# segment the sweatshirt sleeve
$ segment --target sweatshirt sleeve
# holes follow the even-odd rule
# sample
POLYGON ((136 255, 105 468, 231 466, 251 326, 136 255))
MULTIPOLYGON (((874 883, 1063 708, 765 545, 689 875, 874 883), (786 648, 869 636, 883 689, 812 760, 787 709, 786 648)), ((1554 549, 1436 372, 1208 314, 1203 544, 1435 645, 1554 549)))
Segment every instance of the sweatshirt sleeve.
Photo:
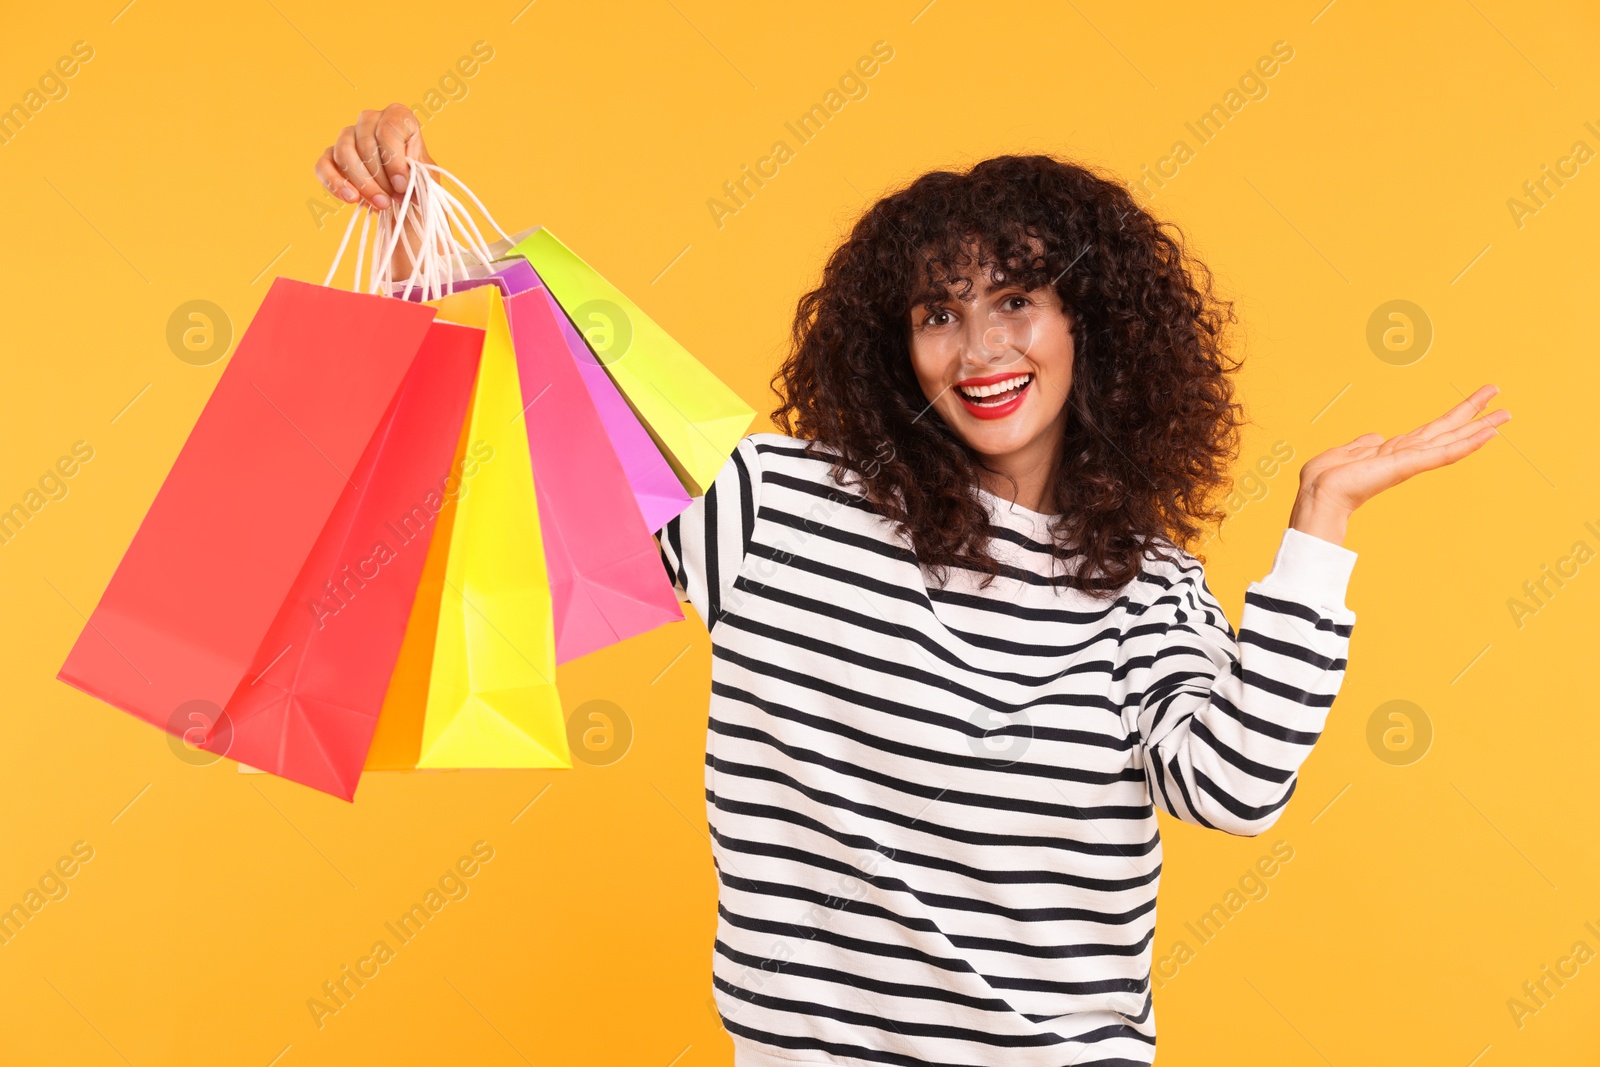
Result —
POLYGON ((1150 608, 1137 630, 1143 646, 1135 653, 1144 682, 1138 691, 1138 730, 1149 786, 1157 806, 1184 821, 1246 837, 1262 833, 1276 821, 1296 787, 1299 769, 1319 737, 1344 675, 1355 614, 1343 603, 1356 552, 1293 528, 1287 528, 1268 576, 1248 585, 1237 636, 1209 588, 1198 561, 1150 608))
POLYGON ((691 499, 690 506, 654 533, 664 565, 681 602, 691 603, 710 631, 724 612, 753 533, 761 479, 759 456, 754 441, 747 435, 739 443, 705 494, 691 499))

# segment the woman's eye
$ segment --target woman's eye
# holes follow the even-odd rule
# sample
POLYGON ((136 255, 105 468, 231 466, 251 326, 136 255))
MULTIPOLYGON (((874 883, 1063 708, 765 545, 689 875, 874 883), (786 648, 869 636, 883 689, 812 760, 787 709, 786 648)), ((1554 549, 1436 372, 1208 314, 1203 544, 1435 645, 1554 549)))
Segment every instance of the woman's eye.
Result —
POLYGON ((931 313, 924 321, 924 325, 931 326, 941 326, 947 324, 951 316, 949 312, 944 310, 940 310, 931 313))
POLYGON ((1032 303, 1026 296, 1016 295, 1007 299, 1006 304, 1009 309, 1014 310, 1019 310, 1023 307, 1027 306, 1032 303))

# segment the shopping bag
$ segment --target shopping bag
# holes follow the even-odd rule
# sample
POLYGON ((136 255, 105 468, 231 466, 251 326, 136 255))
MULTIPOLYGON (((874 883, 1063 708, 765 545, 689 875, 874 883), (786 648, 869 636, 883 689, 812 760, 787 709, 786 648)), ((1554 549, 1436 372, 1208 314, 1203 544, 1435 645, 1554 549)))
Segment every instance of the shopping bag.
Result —
MULTIPOLYGON (((496 285, 508 297, 543 284, 526 260, 514 259, 495 265, 492 269, 477 265, 468 270, 466 279, 452 280, 450 287, 452 292, 459 292, 487 285, 496 285)), ((418 302, 432 299, 421 286, 413 286, 408 293, 403 283, 392 283, 393 295, 418 302)))
POLYGON ((392 673, 364 767, 370 771, 414 771, 419 757, 447 562, 458 500, 471 491, 471 485, 481 463, 492 459, 492 453, 480 442, 476 449, 470 448, 470 424, 464 418, 451 469, 460 480, 456 492, 447 496, 435 522, 395 668, 392 673))
POLYGON ((523 404, 511 334, 499 287, 483 286, 437 300, 441 318, 486 329, 468 423, 469 448, 482 444, 492 459, 476 473, 471 491, 456 501, 445 563, 417 768, 542 768, 571 766, 555 672, 554 614, 531 459, 521 419, 523 404))
POLYGON ((57 678, 179 736, 191 725, 181 708, 199 700, 219 710, 228 703, 257 657, 263 642, 429 331, 435 309, 279 277, 271 285, 57 678))
POLYGON ((684 617, 660 558, 659 547, 647 529, 621 465, 556 320, 559 314, 543 289, 533 289, 504 300, 514 348, 524 410, 516 421, 525 429, 553 603, 557 664, 562 663, 684 617))
POLYGON ((202 745, 238 761, 349 800, 353 798, 401 646, 436 523, 435 517, 462 486, 460 469, 452 470, 484 338, 484 331, 437 320, 430 327, 419 352, 249 668, 202 745))
POLYGON ((550 293, 540 285, 554 316, 568 352, 575 364, 617 456, 621 463, 648 531, 656 532, 691 505, 690 495, 614 382, 550 293))
MULTIPOLYGON (((690 506, 691 497, 614 383, 526 259, 510 259, 491 272, 476 273, 467 280, 454 283, 455 292, 494 283, 508 298, 538 287, 555 313, 563 342, 576 365, 614 451, 620 461, 648 531, 653 533, 690 506)), ((424 292, 417 287, 409 298, 421 300, 424 292)), ((559 661, 568 658, 557 653, 559 661)))
POLYGON ((491 274, 455 284, 457 290, 495 283, 502 291, 514 342, 525 407, 546 398, 538 419, 526 420, 553 596, 559 664, 684 616, 659 561, 659 550, 650 534, 688 506, 690 498, 612 382, 526 260, 510 260, 491 274), (629 478, 623 456, 633 457, 637 478, 629 478), (633 522, 630 512, 638 512, 646 526, 633 522))
POLYGON ((695 496, 704 495, 755 417, 753 410, 646 315, 636 305, 542 227, 515 245, 509 254, 526 258, 588 343, 686 489, 695 496))

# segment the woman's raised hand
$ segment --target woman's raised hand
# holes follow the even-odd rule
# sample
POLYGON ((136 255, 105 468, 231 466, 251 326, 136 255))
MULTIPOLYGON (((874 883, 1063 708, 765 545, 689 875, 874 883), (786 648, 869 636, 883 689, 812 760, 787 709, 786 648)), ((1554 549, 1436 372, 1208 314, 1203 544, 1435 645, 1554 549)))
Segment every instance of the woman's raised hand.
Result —
POLYGON ((381 211, 403 196, 409 176, 409 160, 416 159, 429 164, 435 162, 428 154, 420 132, 420 124, 408 106, 396 103, 381 110, 363 110, 354 125, 345 127, 317 161, 315 171, 318 178, 331 193, 350 203, 362 200, 381 211))
POLYGON ((1512 418, 1508 410, 1498 409, 1478 418, 1500 389, 1486 384, 1439 417, 1405 433, 1389 438, 1372 432, 1311 458, 1301 470, 1299 491, 1289 525, 1340 544, 1350 512, 1374 496, 1422 472, 1454 463, 1477 450, 1499 433, 1497 427, 1512 418))

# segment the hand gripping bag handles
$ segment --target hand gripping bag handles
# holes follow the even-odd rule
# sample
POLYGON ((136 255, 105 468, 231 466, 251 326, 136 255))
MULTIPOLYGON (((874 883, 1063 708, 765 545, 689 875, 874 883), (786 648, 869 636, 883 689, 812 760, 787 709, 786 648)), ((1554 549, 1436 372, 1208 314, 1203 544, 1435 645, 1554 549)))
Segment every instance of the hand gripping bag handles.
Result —
POLYGON ((353 794, 399 648, 425 556, 422 545, 395 544, 390 523, 405 523, 451 465, 484 332, 436 321, 434 308, 279 277, 257 311, 58 677, 157 726, 181 735, 196 719, 212 722, 204 747, 349 800, 353 794))

